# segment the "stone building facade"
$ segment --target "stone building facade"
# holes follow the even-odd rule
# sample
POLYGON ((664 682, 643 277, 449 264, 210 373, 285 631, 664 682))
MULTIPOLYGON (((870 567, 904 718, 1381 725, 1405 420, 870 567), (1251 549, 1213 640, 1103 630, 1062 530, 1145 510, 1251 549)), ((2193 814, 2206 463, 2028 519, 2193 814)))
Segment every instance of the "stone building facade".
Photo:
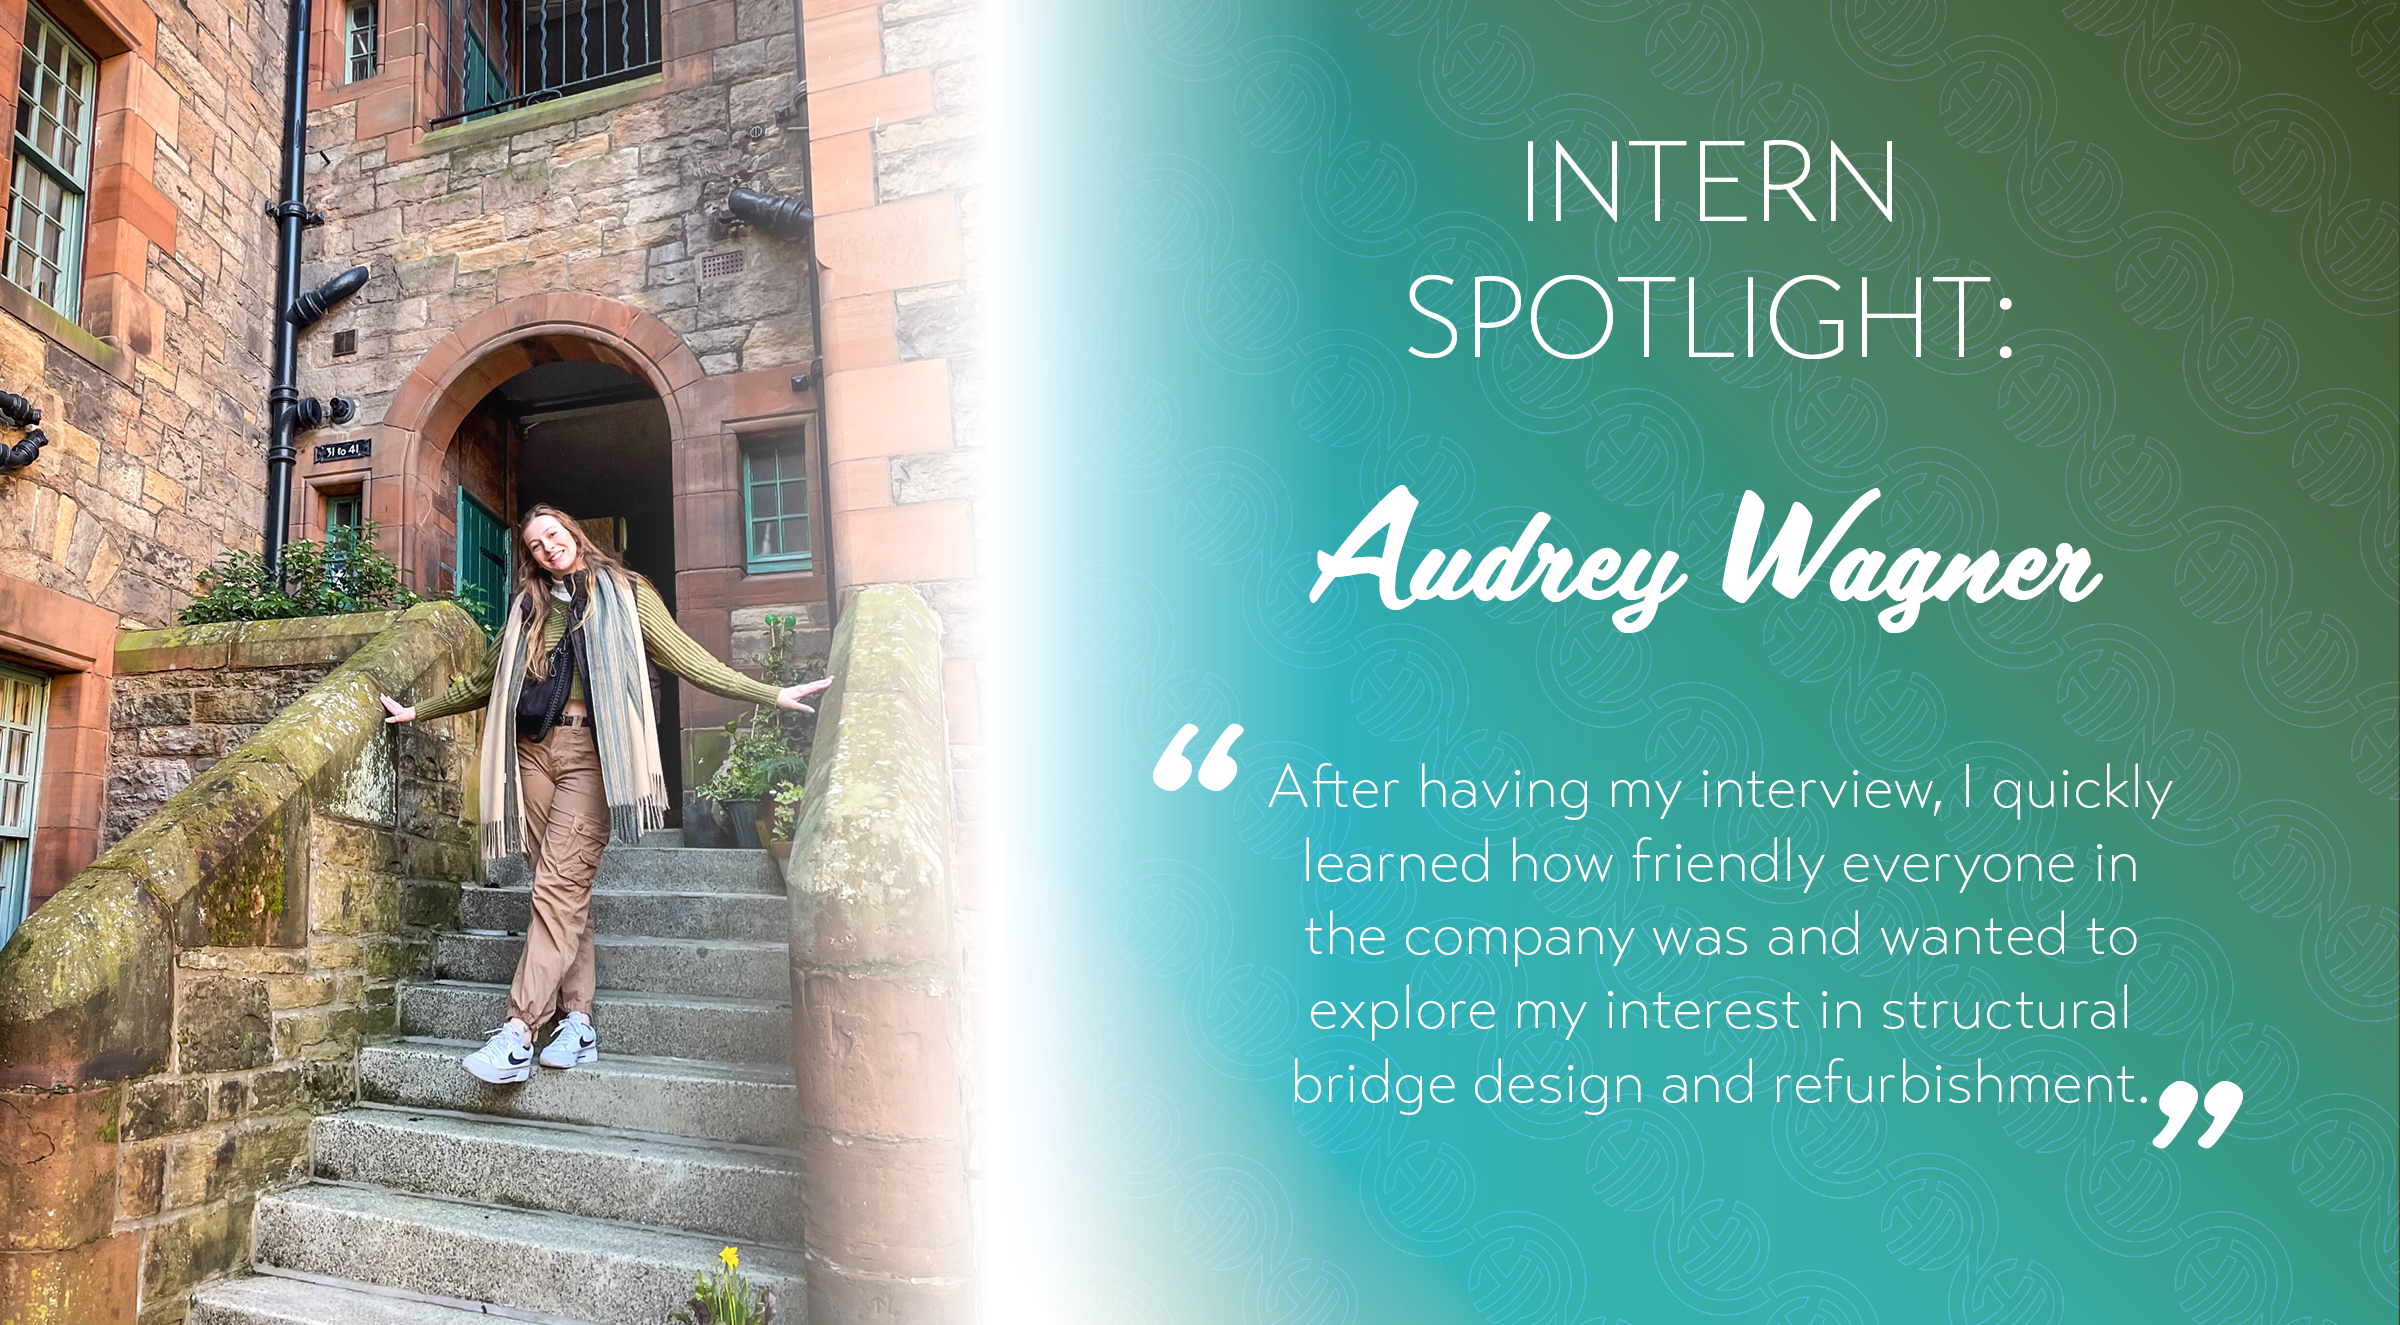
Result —
POLYGON ((66 280, 0 279, 0 387, 40 407, 47 444, 30 465, 0 475, 0 665, 36 680, 48 701, 29 865, 18 878, 0 861, 0 914, 13 915, 51 895, 96 855, 104 810, 111 658, 118 628, 166 625, 193 590, 195 573, 228 548, 257 547, 262 506, 267 330, 274 239, 259 210, 274 191, 275 72, 282 43, 279 16, 214 0, 151 4, 140 0, 5 0, 0 6, 0 91, 16 124, 28 33, 83 96, 68 128, 80 150, 51 150, 77 187, 65 238, 66 280))
MULTIPOLYGON (((356 397, 358 421, 316 439, 368 441, 370 456, 302 463, 293 537, 314 537, 339 499, 358 493, 396 559, 439 592, 460 574, 460 485, 488 510, 510 514, 567 484, 535 463, 531 437, 561 435, 547 397, 511 390, 535 369, 577 384, 615 378, 657 397, 672 518, 630 521, 634 564, 660 582, 685 629, 714 650, 746 657, 767 614, 795 614, 823 638, 839 591, 902 581, 923 588, 956 635, 954 691, 973 701, 974 460, 981 444, 969 260, 979 199, 973 142, 983 85, 978 7, 949 0, 804 3, 797 35, 790 0, 663 0, 656 71, 463 121, 450 31, 463 9, 437 0, 381 0, 380 63, 371 77, 346 82, 339 12, 320 21, 321 67, 310 111, 311 200, 328 218, 309 238, 306 284, 362 264, 374 274, 364 293, 343 308, 305 342, 310 389, 356 397), (755 554, 756 454, 796 441, 808 473, 808 563, 763 565, 755 554), (733 188, 808 201, 816 216, 813 245, 722 220, 733 188), (810 151, 802 151, 793 64, 802 39, 808 54, 810 151)), ((685 686, 679 698, 683 777, 696 778, 713 760, 712 734, 738 707, 685 686)), ((647 402, 619 400, 580 426, 631 435, 647 402)), ((610 495, 585 486, 593 517, 618 516, 610 495)))
MULTIPOLYGON (((970 1024, 981 968, 981 676, 989 645, 979 579, 990 563, 983 458, 993 439, 980 329, 987 186, 978 151, 994 76, 982 6, 955 0, 593 0, 621 29, 601 78, 570 79, 514 42, 552 11, 503 0, 319 0, 308 104, 306 286, 363 264, 371 281, 302 338, 302 394, 356 399, 355 420, 302 435, 287 538, 315 539, 332 523, 368 518, 419 589, 438 594, 506 572, 507 529, 527 503, 545 499, 598 522, 704 646, 739 661, 763 650, 766 618, 793 615, 822 640, 859 589, 907 583, 937 611, 957 907, 925 948, 962 950, 964 982, 933 982, 920 1026, 970 1024), (808 206, 813 223, 781 237, 724 219, 736 187, 808 206)), ((14 683, 41 689, 35 823, 0 826, 0 903, 36 908, 209 765, 299 683, 284 674, 232 704, 195 674, 116 677, 121 635, 170 624, 213 559, 261 546, 275 250, 273 224, 286 10, 191 0, 0 0, 0 57, 62 57, 88 108, 72 177, 77 256, 53 283, 0 277, 0 386, 40 407, 47 446, 30 466, 0 474, 0 750, 14 683)), ((84 1212, 114 1250, 97 1259, 0 1240, 0 1307, 59 1300, 39 1266, 73 1263, 138 1282, 143 1322, 180 1320, 183 1289, 245 1256, 234 1200, 204 1181, 214 1144, 234 1137, 248 1192, 296 1172, 298 1123, 350 1089, 336 1059, 378 1026, 390 962, 345 985, 239 953, 176 966, 175 989, 264 988, 277 1058, 325 1055, 298 1093, 270 1101, 271 1126, 195 1094, 235 1073, 196 1041, 167 1080, 144 1067, 117 1085, 42 1080, 38 1053, 2 1106, 64 1091, 127 1151, 116 1210, 84 1212), (286 1054, 281 1039, 323 1009, 366 1008, 340 1035, 286 1054)), ((670 686, 671 768, 687 786, 707 772, 735 704, 670 686)), ((889 1225, 900 1244, 971 1222, 928 1198, 889 1225)), ((970 1032, 910 1052, 945 1053, 971 1111, 978 1085, 970 1032)), ((978 1168, 972 1122, 934 1194, 978 1168)), ((831 1295, 870 1314, 884 1289, 870 1274, 831 1295)), ((33 1172, 7 1149, 0 1186, 33 1172)), ((903 1034, 870 1018, 843 1034, 903 1034)))

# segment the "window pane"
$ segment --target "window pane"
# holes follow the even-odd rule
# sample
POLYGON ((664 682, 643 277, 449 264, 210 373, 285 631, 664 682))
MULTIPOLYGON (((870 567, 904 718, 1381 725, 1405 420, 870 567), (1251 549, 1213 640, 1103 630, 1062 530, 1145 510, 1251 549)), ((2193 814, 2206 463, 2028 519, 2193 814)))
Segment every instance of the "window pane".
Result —
POLYGON ((5 783, 5 797, 0 799, 0 826, 19 828, 24 826, 24 802, 27 783, 13 781, 5 783))
POLYGON ((8 279, 69 317, 74 316, 77 291, 73 286, 82 237, 82 193, 89 165, 88 122, 95 65, 91 58, 38 9, 27 13, 19 76, 16 165, 12 172, 6 259, 0 266, 8 279))
POLYGON ((807 526, 809 496, 803 447, 797 442, 746 445, 743 452, 749 523, 749 557, 754 569, 787 569, 806 564, 811 554, 807 526))
POLYGON ((345 49, 348 60, 348 80, 353 82, 372 77, 376 73, 378 28, 376 4, 370 3, 354 3, 347 8, 347 40, 345 49))

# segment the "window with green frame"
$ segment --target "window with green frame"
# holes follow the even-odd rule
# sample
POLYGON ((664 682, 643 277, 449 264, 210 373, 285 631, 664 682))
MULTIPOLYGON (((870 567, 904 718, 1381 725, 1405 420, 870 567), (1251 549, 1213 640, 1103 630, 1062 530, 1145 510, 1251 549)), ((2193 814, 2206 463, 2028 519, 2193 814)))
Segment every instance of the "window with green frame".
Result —
POLYGON ((57 311, 73 319, 79 302, 85 206, 89 175, 95 60, 60 27, 37 8, 27 7, 23 40, 5 257, 0 263, 7 279, 57 311))
POLYGON ((785 435, 746 443, 742 451, 746 565, 752 573, 811 569, 814 557, 809 518, 809 489, 803 444, 797 435, 785 435))

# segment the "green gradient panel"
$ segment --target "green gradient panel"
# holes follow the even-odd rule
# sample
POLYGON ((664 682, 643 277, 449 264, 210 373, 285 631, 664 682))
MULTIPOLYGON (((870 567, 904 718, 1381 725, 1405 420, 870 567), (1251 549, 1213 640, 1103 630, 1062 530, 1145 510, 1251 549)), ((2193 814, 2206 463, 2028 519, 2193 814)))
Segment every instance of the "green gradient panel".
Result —
MULTIPOLYGON (((1074 1320, 1299 1322, 2008 1321, 2356 1322, 2391 1318, 2395 1299, 2395 173, 2394 32, 2365 6, 1490 4, 1373 0, 1354 7, 1147 2, 1038 8, 1028 266, 1033 552, 1047 573, 1024 618, 1060 677, 1026 869, 1050 1039, 1039 1106, 1061 1151, 1063 1302, 1074 1320), (1717 586, 1741 493, 1831 520, 1870 486, 1883 491, 1844 546, 1974 552, 2075 543, 2107 578, 2090 599, 1932 603, 1904 634, 1823 589, 1732 604, 1717 586), (1420 499, 1408 551, 1508 546, 1538 510, 1558 547, 1677 550, 1690 581, 1642 633, 1615 630, 1611 603, 1459 600, 1387 610, 1363 578, 1308 601, 1316 560, 1400 484, 1420 499), (1419 767, 1448 779, 1609 779, 1868 775, 1931 782, 1946 811, 1617 809, 1419 809, 1419 767), (1862 1074, 1982 1061, 2003 1073, 2130 1074, 2134 1101, 2046 1106, 1661 1102, 1668 1073, 1818 1074, 1836 1056, 1862 1074), (1745 926, 1750 954, 1462 960, 1309 956, 1303 922, 1332 913, 1355 925, 1474 925, 1745 926), (1450 356, 1406 293, 1427 272, 1457 279, 1426 302, 1461 323, 1473 276, 1598 278, 1617 304, 1608 345, 1573 363, 1540 354, 1521 320, 1450 356), (1798 998, 1803 1025, 1776 1031, 1517 1030, 1518 999, 1602 1000, 1798 998), (1310 881, 1301 852, 1454 852, 1615 854, 1609 881, 1310 881), (2052 923, 2136 930, 2129 957, 1888 957, 1875 927, 2052 923), (1561 141, 1604 186, 1610 140, 1745 140, 1712 156, 1721 225, 1698 222, 1692 149, 1673 150, 1654 222, 1648 150, 1625 151, 1620 222, 1584 201, 1552 220, 1547 152, 1561 141), (2085 1032, 1880 1028, 1884 999, 2118 999, 2131 1026, 2085 1032), (1960 811, 1961 779, 2084 777, 2135 765, 2174 789, 2163 810, 1960 811), (1932 885, 1832 877, 1843 854, 2073 852, 2075 880, 1932 885), (1684 276, 1698 279, 1700 349, 1740 346, 1743 290, 1814 272, 1782 319, 1803 351, 1847 321, 1844 355, 1688 358, 1684 276), (1501 1059, 1517 1072, 1638 1074, 1649 1093, 1598 1112, 1476 1104, 1464 1086, 1501 1059), (1815 884, 1629 878, 1642 837, 1653 850, 1830 854, 1815 884), (1292 1075, 1391 1068, 1457 1078, 1449 1107, 1294 1106, 1292 1075), (1496 1003, 1494 1030, 1318 1031, 1313 1003, 1402 997, 1496 1003), (1757 143, 1805 143, 1816 221, 1757 218, 1757 143), (2159 1150, 2161 1089, 2237 1081, 2246 1101, 2214 1149, 2198 1148, 2203 1113, 2159 1150), (1394 808, 1271 807, 1279 773, 1400 780, 1394 808), (1151 766, 1184 723, 1193 763, 1235 722, 1231 787, 1154 787, 1151 766), (1838 222, 1824 208, 1828 137, 1880 188, 1893 141, 1896 221, 1847 188, 1838 222), (1884 311, 1926 277, 1924 358, 1892 321, 1857 356, 1859 279, 1884 311), (1859 916, 1858 955, 1765 956, 1772 927, 1840 926, 1859 916), (1819 990, 1864 1005, 1866 1029, 1818 1025, 1819 990), (1960 357, 1951 290, 1933 276, 1977 276, 1960 357), (1661 275, 1646 359, 1633 275, 1661 275), (1537 221, 1525 220, 1525 142, 1544 155, 1537 221), (2100 843, 2139 862, 2109 879, 2089 867, 2100 843)), ((1599 301, 1570 284, 1545 305, 1544 332, 1564 348, 1598 335, 1599 301)))

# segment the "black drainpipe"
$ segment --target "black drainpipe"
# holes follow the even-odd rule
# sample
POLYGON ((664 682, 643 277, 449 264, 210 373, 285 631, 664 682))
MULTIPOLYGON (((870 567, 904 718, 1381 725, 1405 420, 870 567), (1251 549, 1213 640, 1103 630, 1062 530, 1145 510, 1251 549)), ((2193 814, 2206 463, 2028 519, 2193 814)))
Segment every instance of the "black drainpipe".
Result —
POLYGON ((277 579, 289 521, 292 477, 296 461, 297 341, 300 328, 287 316, 299 291, 302 229, 323 219, 308 212, 302 200, 305 157, 310 0, 289 0, 286 95, 281 200, 266 209, 277 225, 277 275, 272 317, 273 331, 265 519, 265 557, 270 579, 277 579))
MULTIPOLYGON (((824 504, 826 557, 823 572, 827 595, 827 621, 829 629, 838 622, 840 610, 835 567, 829 460, 830 414, 822 340, 825 328, 816 235, 811 225, 808 254, 813 337, 819 350, 806 378, 818 397, 819 423, 815 465, 818 491, 824 504)), ((788 133, 798 133, 803 194, 812 213, 814 205, 813 156, 809 120, 803 8, 802 0, 794 0, 795 89, 792 104, 778 115, 788 133)))

